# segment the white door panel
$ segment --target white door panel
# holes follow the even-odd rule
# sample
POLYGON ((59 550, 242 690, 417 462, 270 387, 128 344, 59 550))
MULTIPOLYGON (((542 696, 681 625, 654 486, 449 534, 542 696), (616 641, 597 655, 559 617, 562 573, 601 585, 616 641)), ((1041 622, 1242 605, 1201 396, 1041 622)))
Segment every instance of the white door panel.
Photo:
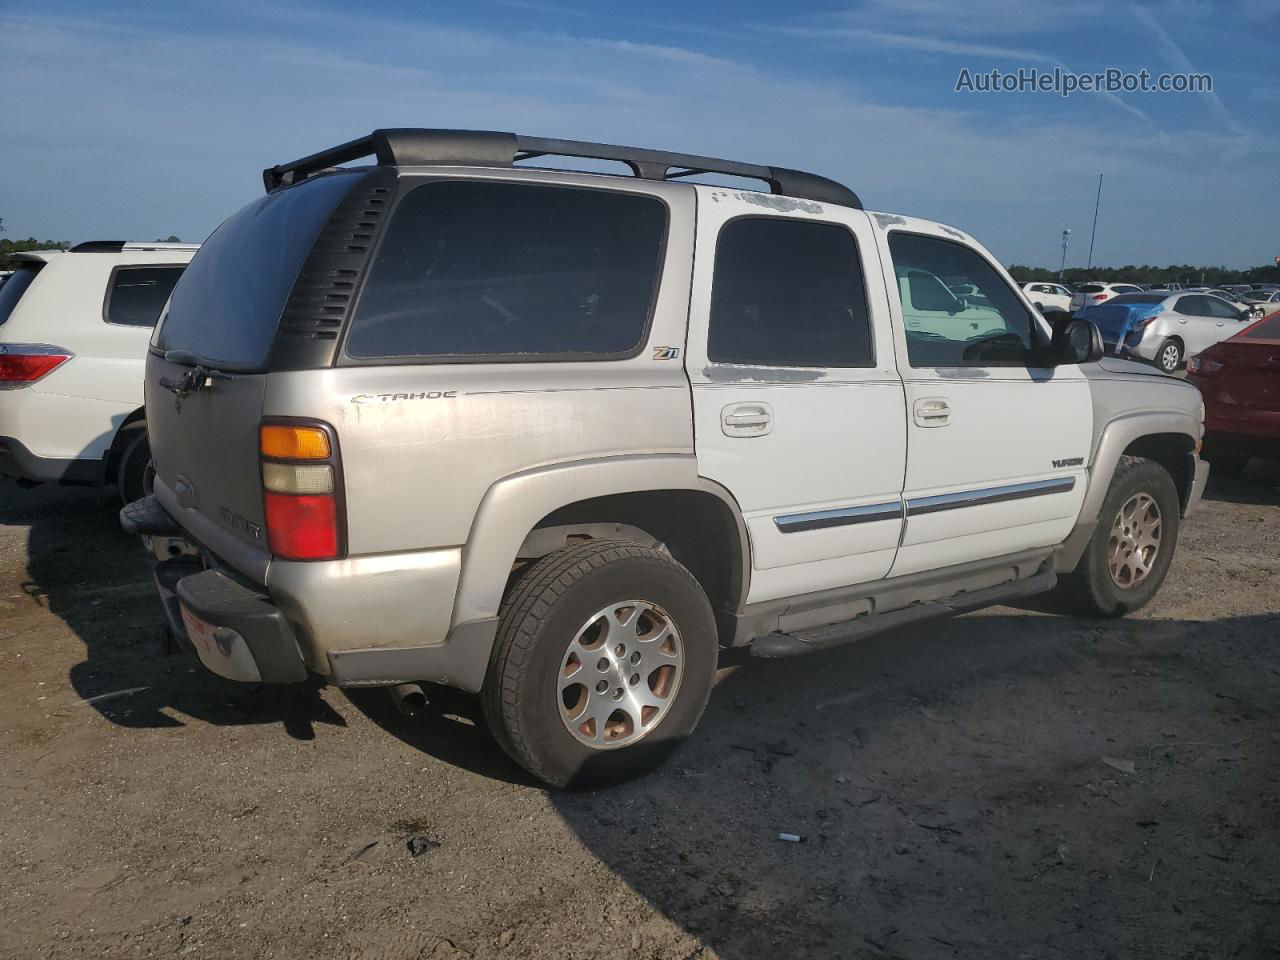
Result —
MULTIPOLYGON (((906 383, 907 401, 913 408, 923 399, 945 397, 949 407, 947 424, 935 430, 912 427, 905 485, 910 497, 952 492, 965 485, 981 485, 992 479, 1010 483, 1066 475, 1071 471, 1053 468, 1053 461, 1088 456, 1092 433, 1092 408, 1088 382, 1073 368, 1058 368, 1066 375, 1036 382, 1027 376, 998 380, 994 376, 960 379, 931 376, 906 383)), ((1017 376, 1012 372, 1000 371, 1000 376, 1017 376)), ((913 371, 908 376, 914 377, 927 371, 913 371)))
MULTIPOLYGON (((815 214, 802 209, 779 211, 759 203, 759 195, 699 187, 698 235, 685 366, 692 386, 696 447, 700 473, 726 487, 737 500, 749 530, 753 569, 748 601, 752 602, 883 578, 891 567, 902 529, 901 497, 906 448, 906 410, 902 383, 896 367, 888 306, 874 233, 865 213, 837 207, 815 214), (721 230, 735 220, 760 217, 793 222, 811 222, 845 230, 857 244, 848 269, 862 273, 871 332, 871 359, 860 366, 772 366, 710 360, 709 338, 717 243, 721 230)), ((782 300, 744 298, 733 314, 751 335, 758 335, 762 320, 792 309, 790 290, 782 300)), ((819 297, 799 282, 795 288, 795 310, 842 325, 844 314, 814 313, 809 297, 819 297)))
POLYGON ((890 285, 895 316, 908 318, 894 329, 910 420, 904 488, 905 526, 890 576, 895 577, 1057 544, 1071 532, 1083 501, 1085 468, 1092 439, 1092 403, 1088 382, 1076 365, 1028 369, 1013 338, 1010 359, 982 345, 984 340, 1020 330, 1025 341, 1040 321, 1028 308, 1007 276, 975 242, 960 242, 934 225, 918 221, 902 226, 901 263, 893 261, 893 230, 882 235, 882 253, 897 282, 890 285), (913 345, 919 365, 911 364, 913 345))

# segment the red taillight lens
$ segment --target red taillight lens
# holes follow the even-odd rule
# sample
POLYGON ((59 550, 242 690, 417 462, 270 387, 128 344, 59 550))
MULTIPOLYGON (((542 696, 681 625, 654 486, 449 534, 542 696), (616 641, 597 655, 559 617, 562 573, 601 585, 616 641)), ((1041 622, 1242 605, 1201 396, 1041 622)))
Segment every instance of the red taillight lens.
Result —
POLYGON ((267 492, 263 494, 270 551, 275 555, 285 559, 307 560, 335 558, 338 553, 338 522, 336 501, 332 495, 298 495, 267 492))
POLYGON ((263 423, 259 431, 264 510, 268 544, 273 555, 287 560, 325 560, 338 558, 343 552, 343 524, 339 459, 336 434, 328 424, 282 418, 263 423))
POLYGON ((0 346, 0 388, 9 388, 27 385, 40 379, 70 358, 70 354, 54 352, 9 352, 10 348, 0 346))
POLYGON ((1098 303, 1104 301, 1108 298, 1108 294, 1103 293, 1094 295, 1090 298, 1093 302, 1098 303))

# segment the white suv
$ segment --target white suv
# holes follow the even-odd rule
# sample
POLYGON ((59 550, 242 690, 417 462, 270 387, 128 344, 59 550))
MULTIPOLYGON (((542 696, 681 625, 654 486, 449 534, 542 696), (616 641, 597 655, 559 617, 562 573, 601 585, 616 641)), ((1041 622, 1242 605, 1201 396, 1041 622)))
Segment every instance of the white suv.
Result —
POLYGON ((19 267, 0 288, 0 473, 27 484, 48 481, 119 486, 126 500, 141 495, 142 480, 149 458, 143 409, 143 372, 148 339, 166 300, 199 245, 100 241, 80 244, 69 251, 40 251, 15 254, 19 267))
POLYGON ((1091 306, 1105 302, 1115 296, 1132 293, 1144 293, 1143 289, 1135 284, 1090 282, 1076 287, 1076 293, 1072 296, 1070 310, 1076 311, 1084 307, 1091 306))
POLYGON ((315 673, 342 687, 381 685, 409 712, 424 701, 423 680, 480 693, 492 732, 517 761, 549 784, 587 784, 635 774, 656 764, 694 728, 710 693, 720 647, 748 645, 761 658, 817 653, 893 627, 1047 591, 1059 582, 1082 610, 1109 617, 1140 608, 1156 593, 1173 557, 1180 518, 1198 501, 1208 471, 1198 458, 1203 404, 1191 384, 1103 354, 1098 330, 1082 319, 1050 326, 986 250, 960 229, 866 209, 851 189, 815 174, 704 157, 504 133, 389 129, 264 172, 268 192, 226 221, 205 243, 176 287, 150 347, 145 388, 155 471, 153 493, 121 511, 126 530, 166 542, 153 572, 172 635, 218 675, 248 682, 302 682, 315 673), (529 167, 547 155, 622 161, 632 178, 529 167), (770 192, 687 183, 685 175, 711 172, 752 180, 770 192))
POLYGON ((1023 284, 1022 290, 1038 309, 1052 308, 1068 311, 1072 309, 1072 293, 1067 287, 1055 283, 1037 282, 1023 284))

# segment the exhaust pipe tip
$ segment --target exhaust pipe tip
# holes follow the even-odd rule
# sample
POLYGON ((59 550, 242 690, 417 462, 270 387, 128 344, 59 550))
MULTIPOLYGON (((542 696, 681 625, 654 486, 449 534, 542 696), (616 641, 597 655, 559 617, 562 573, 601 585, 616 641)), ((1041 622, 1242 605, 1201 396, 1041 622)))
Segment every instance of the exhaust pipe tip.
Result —
POLYGON ((426 706, 428 701, 425 692, 418 683, 403 683, 389 688, 390 695, 400 713, 406 716, 417 716, 426 706))

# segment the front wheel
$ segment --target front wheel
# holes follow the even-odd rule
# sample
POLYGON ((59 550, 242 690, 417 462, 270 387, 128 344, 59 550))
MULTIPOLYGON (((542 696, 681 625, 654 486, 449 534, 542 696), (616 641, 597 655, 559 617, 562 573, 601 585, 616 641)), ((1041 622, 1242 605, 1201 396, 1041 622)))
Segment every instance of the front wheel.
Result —
POLYGON ((1167 339, 1161 345, 1157 353, 1156 364, 1163 372, 1171 374, 1176 372, 1182 364, 1182 348, 1178 341, 1171 339, 1167 339))
POLYGON ((514 586, 502 605, 496 642, 482 694, 485 715, 498 742, 515 761, 538 778, 552 785, 577 787, 617 782, 643 774, 662 763, 694 728, 706 706, 717 662, 717 636, 710 604, 694 576, 666 553, 627 541, 597 540, 561 549, 539 560, 514 586))
POLYGON ((1155 461, 1127 456, 1121 458, 1099 515, 1099 524, 1077 568, 1063 581, 1063 591, 1083 614, 1101 617, 1115 617, 1140 609, 1152 599, 1166 577, 1176 545, 1180 521, 1180 501, 1170 473, 1155 461))

